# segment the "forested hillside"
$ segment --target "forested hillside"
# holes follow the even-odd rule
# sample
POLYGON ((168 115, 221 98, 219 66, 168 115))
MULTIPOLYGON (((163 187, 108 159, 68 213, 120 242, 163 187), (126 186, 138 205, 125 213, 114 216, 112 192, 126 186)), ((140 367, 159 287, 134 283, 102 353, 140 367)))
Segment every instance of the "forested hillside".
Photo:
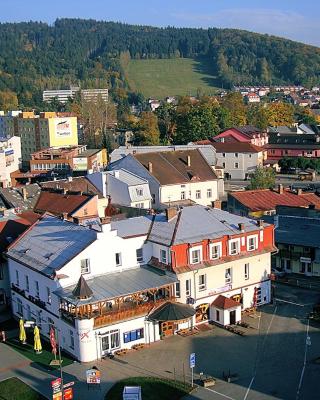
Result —
POLYGON ((117 87, 126 86, 126 79, 119 60, 122 54, 131 59, 162 58, 188 58, 205 57, 212 67, 213 73, 224 87, 234 84, 274 84, 287 82, 306 85, 319 84, 320 72, 320 49, 299 43, 271 36, 230 29, 219 29, 157 28, 145 26, 138 26, 109 22, 99 22, 92 20, 68 19, 59 19, 51 26, 38 22, 0 24, 0 91, 9 90, 17 94, 20 105, 28 106, 41 103, 41 91, 46 88, 60 88, 81 82, 84 86, 91 87, 104 86, 117 87))

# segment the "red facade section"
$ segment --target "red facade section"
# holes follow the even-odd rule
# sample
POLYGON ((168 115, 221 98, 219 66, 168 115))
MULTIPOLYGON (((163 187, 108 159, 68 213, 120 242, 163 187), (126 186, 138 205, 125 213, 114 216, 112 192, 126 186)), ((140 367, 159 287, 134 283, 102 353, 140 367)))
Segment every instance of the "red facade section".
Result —
POLYGON ((191 243, 193 244, 185 243, 171 246, 171 253, 172 255, 171 260, 173 268, 183 267, 184 266, 189 265, 189 248, 201 246, 202 252, 203 262, 211 262, 209 251, 209 245, 212 243, 221 243, 222 256, 219 259, 219 264, 224 261, 230 261, 229 248, 229 240, 232 239, 240 238, 240 250, 241 256, 247 255, 249 257, 253 253, 247 250, 247 236, 258 235, 257 248, 254 252, 255 255, 258 252, 265 252, 273 248, 274 248, 274 225, 270 225, 263 228, 263 237, 263 241, 260 241, 260 233, 262 229, 257 228, 257 231, 244 232, 237 235, 229 236, 224 236, 218 239, 212 240, 208 239, 198 243, 191 243))

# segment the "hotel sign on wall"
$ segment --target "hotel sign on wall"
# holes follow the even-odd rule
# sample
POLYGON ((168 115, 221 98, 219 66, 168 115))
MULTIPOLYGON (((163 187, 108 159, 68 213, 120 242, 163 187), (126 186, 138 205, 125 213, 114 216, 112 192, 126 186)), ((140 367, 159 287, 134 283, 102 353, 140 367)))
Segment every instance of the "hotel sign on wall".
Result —
POLYGON ((72 133, 71 124, 70 118, 57 118, 54 120, 55 126, 55 133, 57 137, 62 137, 71 136, 72 133))

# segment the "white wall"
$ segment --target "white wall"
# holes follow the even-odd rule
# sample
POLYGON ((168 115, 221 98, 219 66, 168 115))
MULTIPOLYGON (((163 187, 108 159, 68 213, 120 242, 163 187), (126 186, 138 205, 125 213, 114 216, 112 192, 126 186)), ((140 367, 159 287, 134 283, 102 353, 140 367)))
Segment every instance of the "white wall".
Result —
POLYGON ((231 179, 240 179, 242 180, 246 178, 246 174, 253 173, 257 166, 263 164, 263 152, 255 153, 237 153, 238 157, 235 156, 236 153, 224 153, 216 153, 217 157, 217 164, 223 166, 223 162, 225 165, 225 173, 229 173, 231 175, 231 179), (235 168, 235 163, 239 163, 239 168, 235 168))
POLYGON ((186 200, 190 199, 198 204, 206 206, 211 204, 211 202, 218 199, 218 180, 211 180, 213 181, 199 182, 193 182, 184 184, 174 185, 160 186, 160 199, 161 203, 168 203, 174 201, 181 201, 181 192, 185 192, 185 198, 186 200), (201 198, 199 199, 196 198, 196 193, 197 189, 201 191, 201 198), (212 196, 208 198, 207 195, 207 189, 211 189, 212 196))

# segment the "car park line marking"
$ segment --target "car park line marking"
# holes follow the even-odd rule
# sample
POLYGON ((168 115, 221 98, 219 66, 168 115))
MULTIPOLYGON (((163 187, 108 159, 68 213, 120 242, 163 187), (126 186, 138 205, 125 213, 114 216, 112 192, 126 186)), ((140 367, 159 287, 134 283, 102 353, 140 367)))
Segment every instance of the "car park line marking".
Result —
POLYGON ((227 395, 221 393, 209 388, 204 388, 207 390, 214 393, 219 395, 230 400, 235 400, 235 399, 227 395))
MULTIPOLYGON (((258 344, 256 349, 257 353, 255 362, 254 373, 246 392, 244 397, 243 400, 246 400, 248 396, 252 386, 257 374, 258 353, 258 352, 258 344)), ((268 326, 267 330, 264 337, 262 344, 261 349, 263 349, 268 333, 269 334, 271 327, 273 321, 276 314, 277 308, 277 306, 276 306, 273 312, 273 314, 268 326)), ((258 330, 260 333, 260 324, 261 318, 259 318, 258 330)), ((260 311, 260 315, 261 317, 261 313, 260 311)))
POLYGON ((309 304, 301 304, 297 303, 282 299, 279 298, 275 298, 274 300, 285 303, 291 304, 296 306, 303 307, 307 305, 311 305, 309 304))
POLYGON ((302 386, 303 379, 305 371, 307 359, 307 354, 308 346, 312 345, 311 344, 309 334, 309 319, 307 320, 306 337, 305 348, 304 357, 304 361, 301 373, 298 387, 296 395, 296 400, 298 400, 300 395, 300 391, 302 386))

